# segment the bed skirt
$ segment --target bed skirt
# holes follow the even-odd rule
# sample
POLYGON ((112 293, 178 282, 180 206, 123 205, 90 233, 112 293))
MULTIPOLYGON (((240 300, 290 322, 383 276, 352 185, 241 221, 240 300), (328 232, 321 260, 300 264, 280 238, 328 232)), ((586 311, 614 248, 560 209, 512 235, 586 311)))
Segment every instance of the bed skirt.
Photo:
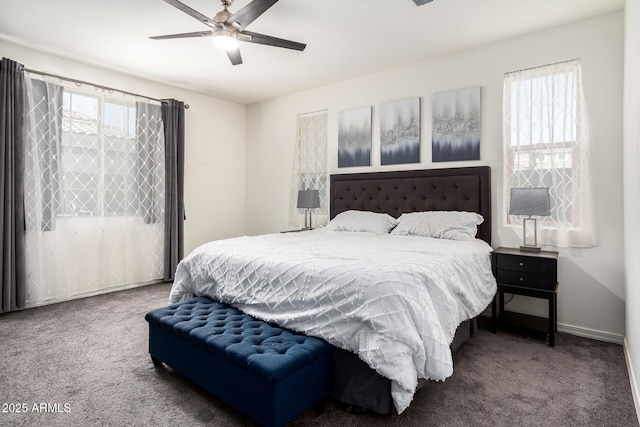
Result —
MULTIPOLYGON (((336 399, 347 404, 366 409, 382 414, 387 414, 394 410, 391 394, 391 381, 379 374, 359 358, 357 354, 333 346, 331 357, 332 384, 331 389, 331 396, 336 399)), ((451 347, 453 353, 475 333, 477 327, 475 318, 464 322, 457 329, 451 347)), ((419 389, 425 384, 427 380, 420 380, 418 385, 419 389)))

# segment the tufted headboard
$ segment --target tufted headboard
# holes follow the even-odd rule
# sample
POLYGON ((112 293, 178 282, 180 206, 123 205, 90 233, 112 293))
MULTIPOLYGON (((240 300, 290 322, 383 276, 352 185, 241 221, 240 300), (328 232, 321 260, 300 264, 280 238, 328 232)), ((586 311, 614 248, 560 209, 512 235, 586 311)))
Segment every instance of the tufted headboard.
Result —
POLYGON ((477 212, 484 217, 484 222, 478 227, 478 237, 491 245, 491 199, 490 166, 471 167, 440 169, 343 174, 330 175, 330 218, 346 210, 362 210, 387 213, 398 218, 402 213, 419 211, 448 210, 477 212))

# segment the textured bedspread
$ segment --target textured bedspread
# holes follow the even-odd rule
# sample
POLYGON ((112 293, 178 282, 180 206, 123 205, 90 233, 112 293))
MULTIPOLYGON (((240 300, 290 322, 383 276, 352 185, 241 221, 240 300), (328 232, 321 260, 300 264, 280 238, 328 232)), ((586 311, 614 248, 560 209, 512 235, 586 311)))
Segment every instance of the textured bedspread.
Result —
POLYGON ((232 304, 248 314, 312 336, 321 337, 332 344, 355 353, 379 373, 392 381, 392 396, 399 414, 410 405, 419 378, 443 380, 453 374, 453 363, 449 346, 458 324, 479 314, 491 301, 497 288, 490 267, 490 246, 480 240, 465 242, 409 236, 377 235, 370 233, 337 232, 319 229, 311 231, 236 238, 211 242, 198 247, 179 264, 170 296, 171 303, 197 296, 207 296, 223 302, 232 304))

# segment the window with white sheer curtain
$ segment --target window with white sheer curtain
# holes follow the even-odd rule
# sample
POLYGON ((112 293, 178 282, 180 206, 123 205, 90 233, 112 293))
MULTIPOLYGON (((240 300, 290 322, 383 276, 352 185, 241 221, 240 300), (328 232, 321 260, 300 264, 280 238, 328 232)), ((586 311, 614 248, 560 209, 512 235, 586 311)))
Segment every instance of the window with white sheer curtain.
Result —
POLYGON ((160 104, 136 101, 127 95, 69 85, 65 87, 51 81, 27 77, 27 102, 25 164, 25 206, 27 269, 27 305, 32 306, 163 278, 164 222, 164 138, 160 104))
MULTIPOLYGON (((595 236, 589 166, 589 141, 587 115, 582 85, 580 61, 577 59, 505 74, 503 98, 504 174, 504 212, 508 212, 511 187, 546 187, 550 189, 551 215, 541 218, 540 244, 564 247, 593 247, 595 236)), ((506 215, 507 223, 513 225, 516 232, 521 233, 521 217, 506 215)))
POLYGON ((328 211, 329 205, 327 163, 327 110, 297 115, 296 137, 290 201, 290 210, 289 221, 290 225, 302 227, 304 223, 304 210, 297 208, 298 190, 312 189, 319 190, 320 208, 313 211, 313 225, 325 225, 328 221, 328 211))

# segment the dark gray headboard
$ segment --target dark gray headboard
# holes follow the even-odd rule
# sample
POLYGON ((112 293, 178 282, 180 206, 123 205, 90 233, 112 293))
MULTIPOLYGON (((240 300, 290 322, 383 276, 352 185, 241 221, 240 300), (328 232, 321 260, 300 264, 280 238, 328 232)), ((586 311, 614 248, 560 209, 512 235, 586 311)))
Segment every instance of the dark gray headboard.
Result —
POLYGON ((387 213, 395 217, 407 212, 439 210, 448 210, 476 212, 484 216, 484 222, 479 227, 477 236, 491 245, 491 191, 489 166, 440 169, 342 174, 330 175, 330 218, 346 210, 362 210, 387 213))

